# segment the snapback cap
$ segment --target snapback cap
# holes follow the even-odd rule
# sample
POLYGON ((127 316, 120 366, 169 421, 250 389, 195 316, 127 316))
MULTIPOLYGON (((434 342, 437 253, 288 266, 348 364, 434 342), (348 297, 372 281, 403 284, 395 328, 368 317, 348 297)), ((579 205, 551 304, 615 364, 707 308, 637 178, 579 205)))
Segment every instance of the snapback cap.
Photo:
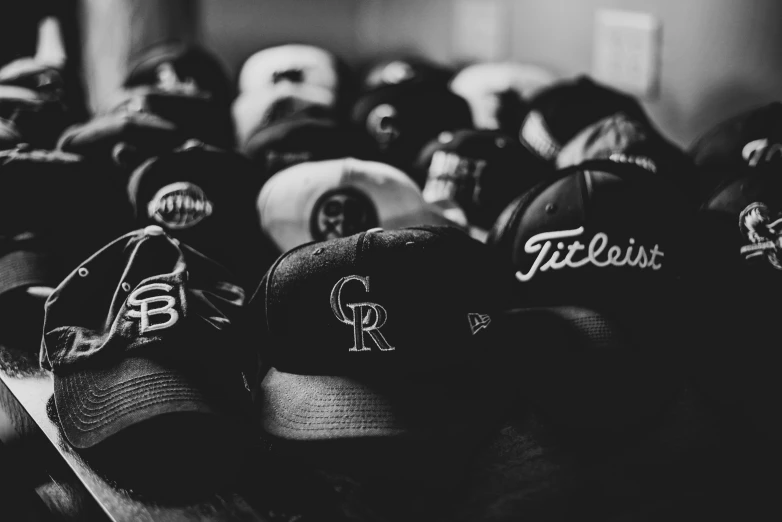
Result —
POLYGON ((399 168, 406 172, 410 170, 417 156, 425 145, 444 131, 472 128, 472 117, 467 102, 444 87, 424 83, 410 82, 380 87, 360 96, 353 106, 352 119, 354 125, 368 133, 377 144, 382 160, 399 168))
MULTIPOLYGON (((40 365, 53 373, 55 414, 64 439, 87 459, 94 459, 111 471, 111 479, 134 480, 139 488, 155 482, 170 489, 164 478, 182 473, 170 463, 197 460, 186 468, 197 474, 201 481, 213 481, 214 470, 207 462, 224 469, 237 459, 237 449, 248 440, 240 436, 248 427, 250 396, 244 375, 252 375, 254 359, 238 318, 245 302, 244 293, 224 268, 166 235, 160 227, 152 226, 126 234, 105 246, 65 278, 46 301, 40 365), (193 448, 199 448, 199 456, 194 459, 193 448)), ((182 479, 199 482, 189 475, 182 479)))
POLYGON ((562 147, 586 127, 608 116, 622 111, 644 125, 650 125, 643 108, 635 98, 599 83, 586 76, 581 76, 575 79, 559 81, 538 92, 530 101, 529 110, 522 124, 519 136, 524 145, 544 159, 554 162, 562 147))
POLYGON ((423 187, 424 199, 431 203, 451 201, 462 209, 469 224, 487 230, 493 225, 499 215, 513 199, 535 185, 554 170, 549 165, 527 150, 515 139, 501 132, 485 130, 460 130, 452 132, 443 132, 423 149, 416 162, 415 178, 423 187))
POLYGON ((725 182, 742 177, 756 170, 776 169, 782 161, 782 102, 774 102, 750 109, 721 122, 706 132, 693 143, 688 151, 694 162, 700 170, 700 183, 701 203, 710 199, 714 191, 725 182))
POLYGON ((351 236, 302 246, 282 255, 266 275, 251 303, 252 312, 262 314, 266 327, 262 358, 268 370, 260 386, 260 414, 264 431, 280 439, 300 441, 381 438, 446 441, 470 430, 490 430, 490 421, 478 418, 504 399, 487 392, 482 374, 483 364, 493 360, 494 311, 502 308, 507 289, 497 278, 503 272, 494 265, 495 259, 484 245, 452 227, 415 227, 395 230, 374 229, 351 236))
POLYGON ((420 190, 408 176, 394 167, 383 163, 352 158, 337 159, 302 163, 276 173, 263 185, 257 200, 257 209, 263 231, 282 253, 302 244, 344 237, 374 228, 394 229, 422 225, 454 225, 441 210, 425 201, 420 190))

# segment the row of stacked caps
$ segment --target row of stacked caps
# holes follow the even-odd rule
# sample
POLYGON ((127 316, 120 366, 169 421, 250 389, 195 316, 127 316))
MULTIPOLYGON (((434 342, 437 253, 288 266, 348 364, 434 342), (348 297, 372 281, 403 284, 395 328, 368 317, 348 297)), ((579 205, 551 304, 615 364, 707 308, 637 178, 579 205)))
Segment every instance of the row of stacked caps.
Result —
MULTIPOLYGON (((139 58, 130 69, 121 103, 93 119, 64 128, 58 139, 40 138, 21 119, 10 118, 1 175, 7 187, 3 214, 5 303, 11 289, 59 288, 48 302, 41 363, 66 383, 73 364, 102 351, 105 327, 121 320, 128 347, 144 336, 129 326, 138 322, 141 293, 160 272, 187 274, 153 284, 196 288, 193 307, 214 326, 231 322, 256 288, 256 312, 277 328, 263 334, 262 370, 245 370, 245 384, 258 402, 264 431, 280 439, 305 440, 403 433, 392 414, 351 403, 320 411, 311 405, 334 392, 307 382, 291 387, 292 375, 317 376, 322 383, 357 374, 378 374, 397 337, 422 350, 447 331, 455 346, 509 339, 518 344, 522 364, 512 365, 515 391, 556 423, 582 435, 626 432, 652 421, 692 383, 747 416, 767 435, 778 436, 774 419, 765 414, 772 379, 752 378, 771 367, 763 326, 772 324, 773 307, 754 292, 768 287, 780 265, 772 169, 779 155, 775 139, 778 105, 765 107, 719 126, 686 153, 662 136, 637 100, 584 78, 560 80, 540 69, 516 64, 478 64, 456 74, 422 59, 397 59, 374 64, 357 81, 338 57, 323 49, 298 44, 265 49, 250 57, 239 72, 237 94, 212 55, 192 46, 164 45, 139 58), (109 295, 129 295, 119 309, 108 296, 92 311, 108 322, 92 327, 91 350, 56 332, 85 325, 64 310, 81 310, 65 297, 99 294, 101 286, 85 280, 98 273, 109 295), (356 365, 347 348, 328 355, 290 351, 292 346, 316 346, 318 339, 347 335, 356 350, 373 354, 356 365), (356 270, 358 245, 367 250, 364 269, 379 279, 397 273, 386 286, 342 274, 343 287, 323 282, 343 270, 356 270), (445 223, 463 231, 461 235, 411 230, 398 229, 445 223), (353 408, 368 415, 313 425, 353 408), (742 366, 734 354, 754 347, 753 363, 742 366), (122 279, 135 270, 153 279, 135 278, 136 287, 122 279), (171 252, 148 262, 145 250, 171 252), (306 430, 291 425, 290 418, 305 419, 306 430), (373 414, 391 424, 372 426, 373 414), (341 299, 364 306, 344 308, 341 299), (746 348, 748 330, 757 338, 746 348), (424 332, 419 343, 410 332, 424 332)), ((73 392, 60 387, 54 397, 67 440, 80 449, 99 447, 119 431, 156 415, 136 412, 121 425, 85 438, 73 424, 73 392)), ((423 365, 433 371, 446 355, 431 349, 423 365)), ((404 354, 390 366, 404 376, 412 365, 404 354)), ((167 311, 149 331, 185 315, 167 311)), ((4 99, 22 106, 27 100, 12 90, 4 99)), ((433 412, 424 408, 411 414, 420 419, 433 412)), ((25 96, 50 97, 32 88, 25 96)))

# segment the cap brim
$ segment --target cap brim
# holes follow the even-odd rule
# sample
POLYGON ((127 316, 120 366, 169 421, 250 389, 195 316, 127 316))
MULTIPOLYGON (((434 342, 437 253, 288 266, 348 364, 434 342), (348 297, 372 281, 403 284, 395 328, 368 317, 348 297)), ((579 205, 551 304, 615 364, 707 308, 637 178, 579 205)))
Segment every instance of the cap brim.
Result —
POLYGON ((261 383, 263 402, 261 414, 263 428, 267 433, 282 439, 304 441, 359 438, 397 438, 413 442, 431 440, 462 420, 455 412, 461 403, 446 395, 447 385, 442 384, 438 376, 423 374, 412 376, 396 375, 384 378, 306 375, 287 373, 271 367, 261 383))
POLYGON ((15 289, 32 286, 56 286, 57 283, 53 259, 49 256, 40 252, 24 251, 14 251, 0 258, 0 296, 15 289))
POLYGON ((658 344, 662 335, 657 324, 649 325, 648 336, 643 332, 628 330, 627 326, 597 310, 572 306, 508 310, 504 315, 509 338, 518 338, 524 363, 518 367, 518 377, 525 397, 549 418, 562 425, 577 429, 582 433, 605 433, 640 425, 656 418, 682 389, 682 382, 674 360, 666 354, 671 348, 658 344))
POLYGON ((63 433, 71 445, 79 449, 89 448, 127 428, 165 414, 187 412, 197 414, 218 415, 218 411, 192 379, 182 373, 155 361, 142 358, 125 358, 110 367, 79 370, 62 375, 55 373, 54 386, 55 402, 63 433))

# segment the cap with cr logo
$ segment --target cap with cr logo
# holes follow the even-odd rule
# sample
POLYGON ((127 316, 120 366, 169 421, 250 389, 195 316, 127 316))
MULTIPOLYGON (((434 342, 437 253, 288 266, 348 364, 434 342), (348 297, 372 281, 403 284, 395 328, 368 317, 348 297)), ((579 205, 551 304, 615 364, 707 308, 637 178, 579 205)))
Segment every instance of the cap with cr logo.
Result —
POLYGON ((507 285, 502 284, 495 257, 486 246, 453 227, 414 227, 395 230, 373 229, 353 236, 300 246, 283 255, 268 271, 250 305, 252 314, 258 314, 267 328, 261 357, 268 369, 260 388, 262 403, 260 413, 265 431, 277 437, 297 441, 309 440, 396 437, 419 440, 453 435, 456 426, 484 429, 488 426, 475 416, 492 409, 486 405, 501 399, 487 392, 480 377, 483 365, 495 360, 494 313, 506 304, 507 285))

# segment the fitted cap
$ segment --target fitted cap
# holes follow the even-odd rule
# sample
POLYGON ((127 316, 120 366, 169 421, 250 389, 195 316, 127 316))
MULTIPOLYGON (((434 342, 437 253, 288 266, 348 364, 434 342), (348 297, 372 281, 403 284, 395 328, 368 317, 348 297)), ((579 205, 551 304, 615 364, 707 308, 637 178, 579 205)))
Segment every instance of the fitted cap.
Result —
POLYGON ((315 86, 334 92, 340 89, 340 68, 339 61, 335 54, 325 49, 312 45, 293 43, 263 49, 250 56, 243 64, 239 76, 238 82, 240 93, 252 91, 264 91, 283 83, 303 84, 315 86))
POLYGON ((494 258, 484 245, 452 227, 417 227, 395 230, 375 229, 348 237, 301 246, 280 257, 266 275, 253 300, 252 310, 264 316, 267 332, 262 358, 269 369, 261 384, 262 405, 260 413, 264 430, 278 438, 292 440, 349 439, 375 437, 399 437, 422 440, 446 435, 454 425, 473 424, 478 431, 488 426, 475 416, 484 411, 479 405, 502 399, 485 393, 480 376, 482 363, 493 360, 493 312, 505 304, 506 286, 500 283, 494 258))
POLYGON ((622 111, 644 125, 650 125, 643 108, 635 98, 594 81, 588 77, 582 76, 573 80, 559 81, 542 90, 530 100, 530 109, 522 124, 519 137, 524 145, 547 161, 555 161, 562 147, 586 127, 608 116, 622 111))
POLYGON ((527 150, 515 139, 501 132, 485 130, 460 130, 452 132, 444 132, 424 148, 416 161, 415 178, 423 187, 424 199, 429 202, 450 201, 456 204, 463 210, 469 224, 488 230, 500 214, 512 200, 535 185, 554 170, 549 165, 527 150))
POLYGON ((259 194, 257 204, 261 227, 282 253, 305 243, 344 237, 377 227, 392 229, 421 225, 453 225, 438 208, 425 202, 420 190, 408 176, 394 167, 383 163, 352 158, 301 163, 279 172, 267 181, 259 194))

